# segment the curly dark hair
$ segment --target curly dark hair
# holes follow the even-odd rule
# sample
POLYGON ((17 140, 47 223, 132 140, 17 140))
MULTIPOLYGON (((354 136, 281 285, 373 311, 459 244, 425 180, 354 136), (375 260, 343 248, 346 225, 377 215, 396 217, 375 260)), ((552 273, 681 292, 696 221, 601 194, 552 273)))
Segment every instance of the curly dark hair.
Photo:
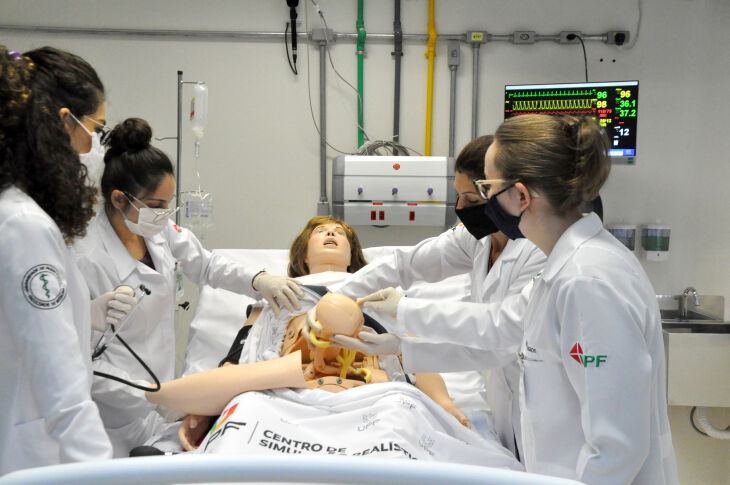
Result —
POLYGON ((0 119, 0 191, 13 184, 29 195, 57 224, 67 243, 85 234, 87 224, 93 215, 96 190, 89 185, 86 168, 81 162, 78 154, 71 145, 70 137, 59 114, 60 109, 66 107, 77 117, 94 113, 104 101, 104 87, 94 69, 83 59, 73 54, 50 47, 45 47, 27 52, 21 56, 10 54, 5 46, 0 46, 0 119))

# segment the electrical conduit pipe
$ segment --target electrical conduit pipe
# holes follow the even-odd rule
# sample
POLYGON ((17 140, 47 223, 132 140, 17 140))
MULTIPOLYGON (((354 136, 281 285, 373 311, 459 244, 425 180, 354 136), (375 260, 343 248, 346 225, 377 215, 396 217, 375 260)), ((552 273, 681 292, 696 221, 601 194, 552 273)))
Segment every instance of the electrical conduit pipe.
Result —
POLYGON ((364 26, 364 0, 358 0, 358 15, 356 23, 356 28, 358 37, 356 53, 358 60, 358 112, 358 147, 361 147, 364 143, 364 86, 363 88, 365 43, 366 33, 364 26))
POLYGON ((425 55, 428 60, 427 98, 426 115, 426 130, 424 156, 431 156, 431 139, 432 123, 433 101, 433 80, 434 70, 435 48, 437 40, 437 33, 435 25, 434 12, 434 0, 429 0, 429 14, 427 27, 429 36, 427 46, 427 51, 425 55))
MULTIPOLYGON (((402 48, 402 40, 403 36, 402 31, 400 10, 401 4, 401 0, 395 0, 394 27, 394 51, 392 52, 395 62, 394 107, 393 136, 393 142, 399 142, 399 119, 400 97, 401 60, 403 55, 402 48)), ((394 148, 394 155, 398 155, 398 151, 394 148)))

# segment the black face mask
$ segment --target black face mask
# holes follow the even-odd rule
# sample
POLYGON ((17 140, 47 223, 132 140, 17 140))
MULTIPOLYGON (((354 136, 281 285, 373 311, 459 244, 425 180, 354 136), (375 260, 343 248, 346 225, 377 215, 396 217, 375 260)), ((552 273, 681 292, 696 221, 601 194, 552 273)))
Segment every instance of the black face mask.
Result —
POLYGON ((478 205, 455 210, 457 215, 469 233, 479 240, 499 230, 492 220, 485 215, 483 204, 478 205))
POLYGON ((514 183, 498 192, 488 199, 484 209, 484 214, 493 221, 497 228, 510 239, 519 239, 524 237, 519 228, 519 224, 521 219, 522 213, 518 216, 514 216, 506 212, 502 207, 497 199, 498 195, 513 187, 514 183))

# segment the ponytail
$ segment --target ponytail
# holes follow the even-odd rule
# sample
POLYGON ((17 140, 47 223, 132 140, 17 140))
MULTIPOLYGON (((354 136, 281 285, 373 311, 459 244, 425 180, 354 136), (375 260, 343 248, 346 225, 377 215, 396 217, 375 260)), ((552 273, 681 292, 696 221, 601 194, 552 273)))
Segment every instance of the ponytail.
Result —
POLYGON ((523 183, 526 187, 539 193, 548 200, 555 211, 559 214, 577 210, 587 202, 593 200, 606 180, 610 170, 610 161, 607 156, 608 142, 604 131, 595 120, 586 117, 535 115, 523 115, 510 119, 501 125, 495 134, 495 142, 498 148, 495 158, 495 165, 504 179, 523 183))

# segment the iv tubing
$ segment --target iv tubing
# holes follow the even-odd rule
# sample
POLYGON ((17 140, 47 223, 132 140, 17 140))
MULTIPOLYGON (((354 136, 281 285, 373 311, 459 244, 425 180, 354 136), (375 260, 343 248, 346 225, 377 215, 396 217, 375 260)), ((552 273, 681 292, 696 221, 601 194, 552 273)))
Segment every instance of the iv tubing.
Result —
POLYGON ((429 0, 429 7, 428 29, 429 35, 427 49, 425 56, 428 60, 427 98, 426 115, 426 128, 424 156, 431 156, 431 137, 432 125, 433 103, 433 82, 434 68, 435 48, 437 40, 437 32, 435 27, 434 10, 434 0, 429 0))

